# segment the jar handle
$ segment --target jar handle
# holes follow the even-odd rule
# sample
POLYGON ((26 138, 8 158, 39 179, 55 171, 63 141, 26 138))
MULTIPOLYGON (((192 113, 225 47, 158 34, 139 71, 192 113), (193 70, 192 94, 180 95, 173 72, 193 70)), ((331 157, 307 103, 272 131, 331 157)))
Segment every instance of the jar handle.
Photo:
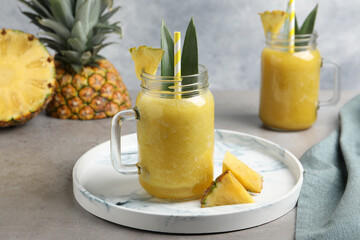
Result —
POLYGON ((323 59, 322 60, 322 66, 324 66, 326 64, 332 65, 334 70, 334 79, 333 90, 333 94, 332 98, 329 99, 324 101, 319 101, 318 107, 330 106, 334 105, 338 103, 340 98, 340 66, 336 63, 335 62, 323 59))
POLYGON ((138 112, 134 109, 124 110, 119 112, 112 118, 111 125, 111 135, 110 139, 111 157, 112 164, 115 169, 119 172, 126 175, 131 174, 139 174, 139 169, 137 164, 124 164, 121 160, 121 127, 124 122, 130 120, 138 119, 138 112))

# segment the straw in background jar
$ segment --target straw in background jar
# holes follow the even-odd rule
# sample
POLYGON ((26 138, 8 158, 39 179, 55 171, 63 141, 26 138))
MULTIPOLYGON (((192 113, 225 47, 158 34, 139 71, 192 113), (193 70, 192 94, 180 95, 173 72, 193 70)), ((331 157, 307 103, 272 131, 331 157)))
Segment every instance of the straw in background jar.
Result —
POLYGON ((290 24, 289 34, 290 42, 289 40, 290 46, 289 51, 292 52, 294 52, 295 44, 295 0, 290 0, 289 3, 290 13, 289 26, 290 24))
MULTIPOLYGON (((175 77, 181 77, 181 32, 174 32, 174 75, 176 80, 178 80, 179 79, 175 77)), ((181 81, 175 83, 175 92, 181 92, 181 81)), ((181 96, 180 94, 176 94, 176 98, 181 98, 181 96)))

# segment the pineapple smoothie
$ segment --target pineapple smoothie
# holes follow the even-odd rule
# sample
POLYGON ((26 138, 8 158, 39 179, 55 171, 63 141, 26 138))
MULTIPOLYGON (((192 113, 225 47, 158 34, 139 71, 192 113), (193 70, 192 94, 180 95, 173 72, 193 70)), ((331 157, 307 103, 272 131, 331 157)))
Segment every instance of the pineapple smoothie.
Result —
POLYGON ((292 53, 287 51, 281 51, 269 48, 264 48, 261 58, 262 62, 261 68, 262 72, 262 76, 260 106, 260 118, 265 125, 276 129, 299 130, 308 128, 316 121, 319 89, 321 58, 320 52, 316 49, 296 52, 292 53))
POLYGON ((178 99, 174 98, 161 98, 142 91, 137 98, 136 105, 141 118, 137 123, 137 127, 139 151, 139 164, 140 170, 139 181, 143 188, 150 194, 156 197, 162 198, 181 199, 190 199, 201 195, 205 189, 209 186, 213 179, 214 123, 214 102, 212 94, 208 89, 196 96, 178 99))

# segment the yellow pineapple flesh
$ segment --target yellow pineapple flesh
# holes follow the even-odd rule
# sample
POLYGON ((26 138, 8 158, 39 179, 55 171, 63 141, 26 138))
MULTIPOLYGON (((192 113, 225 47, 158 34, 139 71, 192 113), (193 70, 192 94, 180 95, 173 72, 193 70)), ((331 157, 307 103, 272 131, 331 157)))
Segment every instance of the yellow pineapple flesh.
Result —
POLYGON ((260 14, 263 27, 265 36, 266 35, 268 31, 269 32, 276 34, 278 34, 280 31, 286 19, 288 18, 289 14, 283 11, 279 10, 275 10, 271 12, 267 11, 266 11, 263 13, 258 13, 260 14))
POLYGON ((230 171, 226 171, 214 180, 211 185, 205 192, 201 200, 201 208, 208 207, 212 207, 217 206, 248 203, 253 203, 255 202, 251 195, 247 192, 245 188, 237 180, 230 171))
POLYGON ((263 185, 263 177, 258 173, 249 167, 244 163, 234 156, 234 155, 227 151, 224 158, 222 168, 223 172, 230 171, 234 176, 245 188, 247 190, 254 193, 260 193, 262 189, 263 185))
POLYGON ((163 56, 164 52, 164 50, 145 46, 141 46, 137 48, 136 47, 132 48, 129 49, 131 56, 135 63, 135 71, 138 79, 141 81, 141 74, 143 71, 148 74, 155 75, 157 70, 157 68, 163 56))
POLYGON ((54 90, 55 80, 55 74, 54 61, 50 54, 37 38, 30 34, 19 31, 8 29, 2 29, 0 32, 0 127, 4 127, 15 126, 23 124, 35 116, 42 111, 51 98, 54 90))

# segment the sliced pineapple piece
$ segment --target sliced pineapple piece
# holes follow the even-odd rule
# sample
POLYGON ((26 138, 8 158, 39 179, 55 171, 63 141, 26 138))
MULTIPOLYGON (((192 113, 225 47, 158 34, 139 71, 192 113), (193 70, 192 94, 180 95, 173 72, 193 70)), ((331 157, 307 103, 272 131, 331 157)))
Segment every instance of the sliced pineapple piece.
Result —
POLYGON ((225 172, 229 170, 234 176, 245 188, 247 190, 254 193, 260 193, 262 189, 263 185, 263 177, 258 173, 249 167, 244 163, 234 156, 234 155, 227 151, 224 158, 222 168, 223 172, 225 172))
POLYGON ((142 72, 143 71, 148 74, 155 75, 157 70, 157 68, 163 56, 165 50, 145 46, 141 46, 137 48, 136 47, 132 48, 129 49, 131 56, 135 63, 135 71, 138 79, 141 81, 141 76, 140 76, 142 72))
POLYGON ((265 35, 269 32, 276 34, 278 34, 282 27, 286 19, 288 18, 289 14, 283 11, 279 10, 275 10, 271 12, 267 11, 266 11, 263 13, 259 13, 261 17, 261 20, 262 22, 265 35))
POLYGON ((201 200, 201 207, 209 207, 227 205, 247 203, 253 203, 255 202, 251 196, 241 184, 236 179, 230 171, 226 171, 214 180, 211 185, 205 192, 201 200))
POLYGON ((24 123, 38 114, 46 105, 50 100, 54 90, 55 82, 55 72, 54 61, 45 47, 41 44, 39 40, 32 35, 19 31, 7 29, 2 29, 0 32, 0 87, 2 96, 0 99, 0 127, 16 126, 24 123))

